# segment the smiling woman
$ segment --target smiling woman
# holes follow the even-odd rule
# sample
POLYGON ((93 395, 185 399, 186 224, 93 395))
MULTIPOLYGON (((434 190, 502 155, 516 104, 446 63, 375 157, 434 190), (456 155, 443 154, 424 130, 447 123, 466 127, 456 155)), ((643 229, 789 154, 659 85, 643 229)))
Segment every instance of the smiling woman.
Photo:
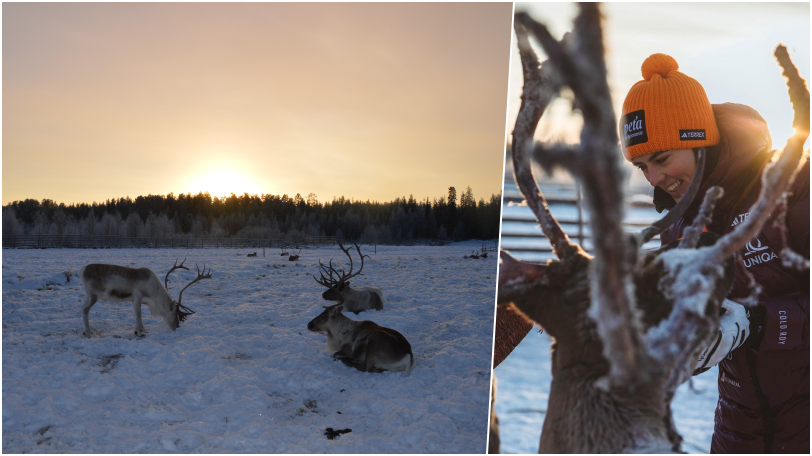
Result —
POLYGON ((213 197, 221 197, 230 195, 232 193, 239 195, 246 193, 253 195, 262 193, 259 185, 244 174, 235 170, 226 168, 215 168, 197 175, 191 178, 187 187, 193 195, 199 192, 208 192, 213 197))

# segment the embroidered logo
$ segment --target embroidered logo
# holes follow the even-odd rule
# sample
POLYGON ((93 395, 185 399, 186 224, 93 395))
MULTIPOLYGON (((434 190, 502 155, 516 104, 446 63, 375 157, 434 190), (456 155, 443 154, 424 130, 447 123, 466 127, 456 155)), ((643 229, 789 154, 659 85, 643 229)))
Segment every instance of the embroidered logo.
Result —
POLYGON ((750 215, 750 212, 746 212, 748 213, 741 214, 735 218, 730 226, 733 227, 737 226, 738 224, 742 223, 748 219, 750 215))
POLYGON ((773 251, 767 251, 770 247, 767 245, 762 245, 762 242, 757 238, 746 243, 746 253, 744 254, 743 263, 746 268, 750 268, 754 265, 768 262, 778 257, 773 251))
POLYGON ((636 145, 644 143, 648 141, 645 120, 645 110, 638 110, 625 115, 622 120, 623 129, 622 138, 626 148, 636 145))
POLYGON ((781 310, 777 313, 779 313, 779 325, 778 340, 778 344, 782 345, 786 345, 786 343, 788 332, 788 316, 786 310, 781 310))
POLYGON ((741 387, 739 383, 733 380, 726 376, 724 371, 722 372, 721 381, 725 382, 739 388, 741 387))
POLYGON ((691 129, 689 130, 679 130, 680 141, 705 140, 706 140, 706 135, 704 129, 691 129))

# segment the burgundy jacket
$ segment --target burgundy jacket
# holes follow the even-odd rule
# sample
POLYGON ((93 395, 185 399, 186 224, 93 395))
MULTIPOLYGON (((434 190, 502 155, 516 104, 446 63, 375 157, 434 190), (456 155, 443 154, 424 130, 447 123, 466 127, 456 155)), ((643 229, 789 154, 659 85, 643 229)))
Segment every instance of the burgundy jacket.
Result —
MULTIPOLYGON (((809 271, 797 271, 781 266, 780 252, 784 248, 781 233, 773 224, 770 219, 761 232, 736 255, 734 285, 728 297, 732 300, 750 295, 748 272, 762 288, 758 308, 751 311, 751 328, 755 331, 744 347, 735 350, 719 364, 719 399, 716 410, 711 453, 809 453, 809 391, 809 296, 810 292, 809 271)), ((680 220, 660 235, 664 245, 677 240, 694 217, 708 187, 718 185, 726 191, 717 206, 708 230, 720 235, 730 232, 749 215, 749 208, 759 198, 761 172, 772 156, 770 135, 765 121, 755 110, 743 105, 727 103, 713 106, 715 118, 721 134, 721 143, 709 151, 710 165, 693 205, 680 220)), ((810 234, 809 157, 792 186, 788 201, 787 224, 787 243, 791 249, 809 259, 810 234)), ((668 207, 670 195, 655 191, 655 205, 668 207)))

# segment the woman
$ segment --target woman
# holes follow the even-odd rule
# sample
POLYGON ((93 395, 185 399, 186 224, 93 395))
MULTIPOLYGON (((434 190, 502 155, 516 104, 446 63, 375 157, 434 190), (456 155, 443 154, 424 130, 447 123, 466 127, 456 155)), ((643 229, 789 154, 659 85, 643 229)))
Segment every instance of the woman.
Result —
MULTIPOLYGON (((809 259, 809 157, 793 185, 787 202, 786 245, 780 228, 773 223, 777 213, 735 258, 736 275, 733 287, 724 305, 726 310, 719 336, 697 365, 706 369, 719 362, 719 398, 710 453, 809 453, 809 272, 783 268, 779 254, 785 246, 809 259), (761 288, 758 306, 746 310, 734 302, 752 295, 751 277, 761 288)), ((706 190, 713 185, 723 187, 724 195, 718 202, 707 230, 719 235, 729 232, 748 217, 751 205, 757 200, 761 185, 761 173, 773 154, 770 134, 764 119, 750 107, 730 103, 711 105, 702 87, 697 81, 678 71, 677 61, 664 54, 653 54, 642 65, 643 80, 634 85, 624 101, 621 128, 624 156, 642 171, 654 188, 654 204, 659 213, 674 206, 684 194, 693 176, 696 165, 694 149, 704 147, 707 151, 707 160, 698 195, 681 219, 660 235, 664 245, 680 239, 683 230, 695 217, 706 190)))

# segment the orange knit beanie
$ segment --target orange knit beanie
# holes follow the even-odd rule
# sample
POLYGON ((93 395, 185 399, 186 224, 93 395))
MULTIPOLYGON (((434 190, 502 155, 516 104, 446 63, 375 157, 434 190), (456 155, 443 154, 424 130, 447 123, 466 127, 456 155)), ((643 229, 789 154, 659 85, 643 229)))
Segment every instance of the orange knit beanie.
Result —
POLYGON ((665 150, 694 148, 711 146, 719 143, 720 137, 711 105, 702 86, 694 79, 678 71, 679 66, 674 58, 665 54, 652 54, 645 60, 641 69, 644 80, 638 82, 631 88, 624 101, 620 126, 621 141, 625 158, 630 160, 638 156, 665 150))

